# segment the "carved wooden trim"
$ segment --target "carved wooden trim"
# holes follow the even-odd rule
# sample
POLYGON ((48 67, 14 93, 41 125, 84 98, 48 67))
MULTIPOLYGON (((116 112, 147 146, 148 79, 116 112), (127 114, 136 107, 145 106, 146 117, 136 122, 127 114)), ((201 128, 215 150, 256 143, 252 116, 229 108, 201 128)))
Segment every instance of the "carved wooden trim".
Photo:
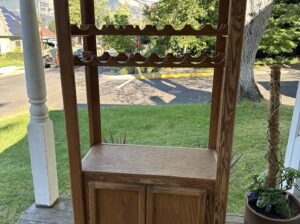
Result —
POLYGON ((142 29, 138 26, 130 25, 122 26, 108 25, 104 25, 101 29, 97 28, 95 24, 84 24, 79 27, 76 25, 71 25, 71 34, 74 36, 102 35, 117 35, 124 36, 122 35, 137 36, 199 36, 203 35, 208 36, 218 36, 227 35, 228 31, 227 24, 222 24, 216 29, 209 25, 205 25, 199 29, 195 29, 190 25, 185 25, 182 30, 178 30, 174 29, 172 25, 167 25, 161 29, 157 29, 157 27, 153 25, 147 25, 142 29))
POLYGON ((121 53, 115 57, 110 55, 106 51, 102 56, 98 57, 94 55, 89 54, 89 52, 85 52, 84 55, 87 56, 80 60, 78 57, 74 57, 74 61, 75 65, 88 66, 102 66, 125 67, 214 67, 223 66, 225 61, 225 54, 219 54, 214 57, 211 57, 207 55, 202 55, 197 57, 193 57, 189 54, 185 54, 181 57, 177 57, 172 54, 168 54, 166 57, 162 58, 158 57, 157 55, 153 54, 148 57, 144 57, 139 53, 132 55, 128 55, 121 53))

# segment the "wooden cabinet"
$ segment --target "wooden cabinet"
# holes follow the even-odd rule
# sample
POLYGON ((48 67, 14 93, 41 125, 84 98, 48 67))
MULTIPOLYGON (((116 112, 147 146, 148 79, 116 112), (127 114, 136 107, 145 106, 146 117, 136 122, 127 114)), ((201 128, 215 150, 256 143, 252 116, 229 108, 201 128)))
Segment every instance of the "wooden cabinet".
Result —
POLYGON ((92 182, 89 184, 90 224, 145 224, 145 186, 111 183, 99 182, 92 182))
POLYGON ((147 210, 146 214, 147 218, 147 224, 205 224, 205 216, 207 199, 207 195, 205 190, 192 189, 187 188, 157 187, 148 187, 147 192, 147 210))
POLYGON ((101 182, 100 182, 89 182, 89 205, 90 224, 205 224, 205 214, 207 199, 206 191, 192 188, 167 187, 149 186, 101 182))
POLYGON ((210 189, 215 186, 216 161, 213 150, 143 146, 129 145, 119 145, 101 144, 93 147, 88 153, 83 160, 82 166, 84 177, 86 224, 90 223, 93 224, 209 224, 213 223, 213 215, 209 215, 213 209, 213 199, 210 189))

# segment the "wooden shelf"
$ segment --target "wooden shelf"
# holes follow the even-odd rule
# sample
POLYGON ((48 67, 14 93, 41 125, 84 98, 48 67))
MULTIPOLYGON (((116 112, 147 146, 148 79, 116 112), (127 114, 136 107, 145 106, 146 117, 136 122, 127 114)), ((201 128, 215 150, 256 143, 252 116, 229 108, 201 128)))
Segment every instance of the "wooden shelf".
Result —
POLYGON ((84 173, 94 177, 98 175, 104 178, 110 178, 110 181, 120 180, 123 178, 141 183, 153 183, 170 184, 196 186, 208 187, 209 186, 214 186, 216 177, 216 163, 214 150, 202 149, 179 148, 129 145, 121 145, 99 144, 91 148, 90 150, 83 160, 82 167, 84 173))
POLYGON ((226 24, 221 25, 217 30, 210 25, 206 25, 199 29, 195 29, 190 25, 186 25, 183 29, 179 30, 174 29, 171 25, 167 25, 162 29, 158 29, 152 25, 146 25, 144 29, 142 29, 138 26, 129 25, 117 27, 113 25, 106 25, 99 29, 94 25, 92 24, 86 24, 79 27, 76 25, 71 25, 71 34, 74 36, 80 36, 103 35, 117 35, 124 36, 122 35, 133 36, 223 36, 227 35, 228 30, 226 24))
POLYGON ((102 56, 98 57, 89 53, 91 52, 84 52, 84 59, 79 59, 78 57, 74 57, 74 64, 78 66, 102 66, 125 67, 220 67, 224 66, 225 60, 225 54, 219 54, 213 57, 206 55, 201 55, 197 57, 194 57, 189 54, 185 54, 180 57, 178 57, 172 54, 168 54, 163 58, 158 57, 157 55, 153 54, 148 57, 143 57, 140 53, 136 53, 132 55, 128 55, 121 53, 114 57, 109 55, 106 51, 102 56))

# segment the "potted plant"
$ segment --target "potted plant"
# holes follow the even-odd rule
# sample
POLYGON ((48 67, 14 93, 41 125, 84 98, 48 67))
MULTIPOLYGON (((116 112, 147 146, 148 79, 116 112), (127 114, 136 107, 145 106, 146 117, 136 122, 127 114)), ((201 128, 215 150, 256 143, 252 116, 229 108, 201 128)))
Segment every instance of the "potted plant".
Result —
POLYGON ((293 169, 284 167, 282 162, 279 158, 279 117, 280 95, 280 72, 281 66, 277 65, 271 66, 270 99, 270 107, 268 123, 269 123, 268 132, 268 151, 266 156, 268 163, 266 171, 259 175, 253 176, 249 187, 249 192, 247 193, 244 219, 246 224, 274 224, 278 223, 291 224, 300 224, 300 201, 294 196, 287 192, 294 187, 299 188, 296 184, 297 178, 300 178, 300 171, 293 169))

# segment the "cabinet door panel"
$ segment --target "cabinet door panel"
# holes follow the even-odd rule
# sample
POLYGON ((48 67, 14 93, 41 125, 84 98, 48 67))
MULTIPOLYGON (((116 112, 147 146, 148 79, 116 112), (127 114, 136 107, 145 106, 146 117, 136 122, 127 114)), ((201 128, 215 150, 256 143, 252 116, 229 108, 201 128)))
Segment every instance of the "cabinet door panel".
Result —
POLYGON ((153 187, 149 187, 147 190, 147 224, 205 224, 205 217, 206 203, 207 195, 205 190, 182 188, 153 187))
POLYGON ((90 216, 90 224, 145 224, 145 187, 137 185, 133 185, 112 183, 97 182, 93 182, 89 184, 90 216))

